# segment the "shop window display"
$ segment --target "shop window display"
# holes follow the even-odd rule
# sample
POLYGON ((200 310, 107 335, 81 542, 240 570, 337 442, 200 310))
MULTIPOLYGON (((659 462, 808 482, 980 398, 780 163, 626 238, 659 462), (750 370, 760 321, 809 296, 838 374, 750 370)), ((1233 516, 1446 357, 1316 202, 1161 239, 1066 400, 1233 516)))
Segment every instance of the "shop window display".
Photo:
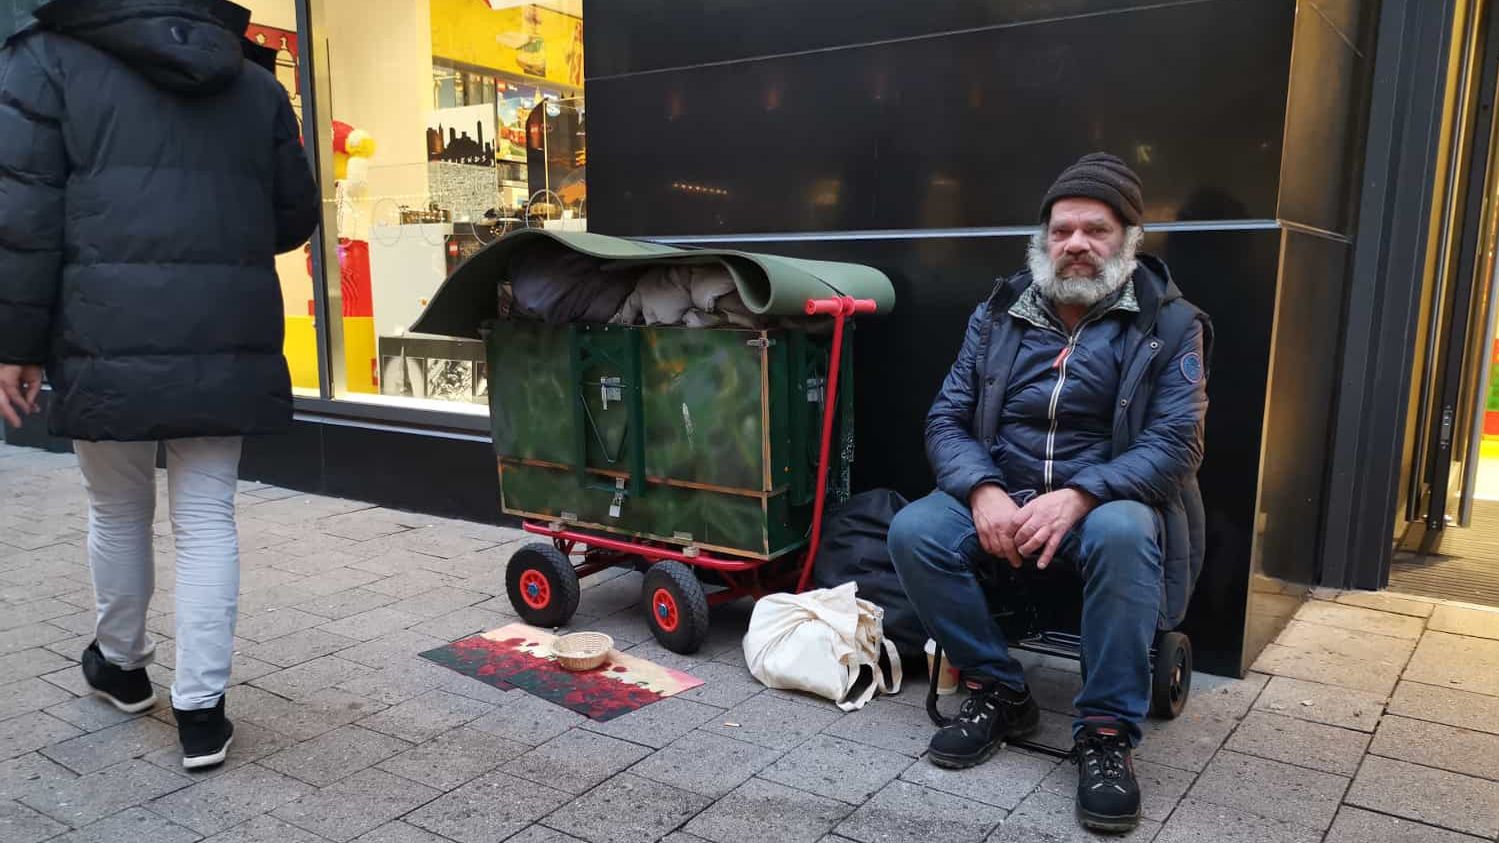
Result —
POLYGON ((328 251, 336 244, 338 262, 325 267, 330 303, 339 302, 341 331, 333 333, 343 375, 332 384, 335 397, 362 402, 484 414, 487 407, 487 373, 480 343, 414 334, 408 329, 455 265, 506 231, 525 226, 578 230, 586 229, 586 134, 584 125, 581 3, 571 0, 520 3, 498 0, 315 0, 314 37, 326 47, 326 83, 319 81, 319 141, 334 164, 332 184, 324 184, 328 251))

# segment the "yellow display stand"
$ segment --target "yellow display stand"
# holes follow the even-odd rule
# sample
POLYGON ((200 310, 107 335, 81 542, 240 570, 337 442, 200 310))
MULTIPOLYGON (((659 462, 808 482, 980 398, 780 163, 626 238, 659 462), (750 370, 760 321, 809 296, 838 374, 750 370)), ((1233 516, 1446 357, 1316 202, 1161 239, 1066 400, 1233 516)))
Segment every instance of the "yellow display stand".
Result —
MULTIPOLYGON (((344 317, 344 358, 348 393, 378 394, 376 341, 373 317, 344 317)), ((316 391, 320 384, 317 360, 317 337, 314 317, 305 316, 286 316, 284 351, 291 373, 294 389, 316 391)))

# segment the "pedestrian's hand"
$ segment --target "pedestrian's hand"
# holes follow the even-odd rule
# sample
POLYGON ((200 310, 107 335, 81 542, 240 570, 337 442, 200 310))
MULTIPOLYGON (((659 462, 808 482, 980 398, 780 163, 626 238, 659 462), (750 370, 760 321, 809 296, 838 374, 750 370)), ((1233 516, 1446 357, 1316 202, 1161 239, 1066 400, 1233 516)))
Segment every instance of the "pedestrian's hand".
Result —
POLYGON ((990 555, 1008 560, 1012 567, 1020 567, 1023 560, 1015 544, 1012 520, 1018 509, 1007 493, 997 485, 985 484, 974 490, 970 497, 970 504, 977 533, 982 547, 990 555))
POLYGON ((1037 566, 1040 570, 1048 567, 1061 542, 1072 528, 1097 506, 1097 501, 1089 495, 1076 489, 1062 489, 1035 498, 1012 515, 1013 541, 1022 557, 1039 556, 1037 566))
POLYGON ((39 412, 38 399, 44 377, 43 367, 6 364, 0 364, 0 417, 14 427, 22 426, 25 417, 39 412))

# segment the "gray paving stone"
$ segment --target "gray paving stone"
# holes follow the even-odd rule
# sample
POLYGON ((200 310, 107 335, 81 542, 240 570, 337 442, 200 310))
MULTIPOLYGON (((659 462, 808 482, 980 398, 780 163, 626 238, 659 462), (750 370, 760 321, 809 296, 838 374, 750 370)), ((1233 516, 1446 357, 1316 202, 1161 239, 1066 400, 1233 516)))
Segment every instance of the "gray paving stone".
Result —
POLYGON ((204 843, 327 843, 308 832, 268 815, 262 815, 248 822, 205 839, 204 843))
POLYGON ((724 715, 722 709, 670 697, 608 721, 600 722, 590 720, 582 724, 585 729, 658 749, 664 747, 683 735, 704 724, 721 720, 724 715))
POLYGON ((1223 750, 1198 778, 1190 793, 1191 798, 1240 809, 1256 815, 1301 824, 1324 831, 1329 827, 1349 782, 1348 778, 1223 750))
MULTIPOLYGON (((44 709, 49 714, 86 731, 96 731, 127 722, 146 715, 123 713, 98 696, 73 697, 69 695, 67 701, 44 709)), ((159 699, 157 704, 170 704, 159 699)))
POLYGON ((484 775, 420 808, 405 818, 407 822, 459 843, 489 843, 517 833, 568 801, 568 794, 516 778, 502 772, 495 771, 484 775))
POLYGON ((837 834, 862 843, 901 843, 912 840, 960 843, 982 841, 1008 814, 1001 809, 902 781, 896 781, 889 784, 835 828, 837 834))
MULTIPOLYGON (((506 841, 506 843, 587 843, 579 838, 546 827, 542 825, 534 825, 506 841)), ((673 843, 675 833, 663 839, 664 843, 673 843)))
POLYGON ((1285 677, 1274 676, 1254 704, 1255 709, 1304 720, 1366 732, 1374 731, 1385 706, 1385 699, 1383 695, 1285 677))
POLYGON ((312 740, 293 745, 261 760, 260 765, 319 787, 325 787, 410 748, 407 742, 356 726, 352 725, 338 728, 312 740))
MULTIPOLYGON (((1223 806, 1186 798, 1176 810, 1155 839, 1155 843, 1317 843, 1321 837, 1321 832, 1310 828, 1263 817, 1223 806)), ((1376 843, 1373 838, 1365 843, 1376 843)))
POLYGON ((293 608, 266 610, 247 617, 242 617, 236 624, 236 635, 254 642, 266 642, 327 623, 327 619, 319 615, 293 608))
POLYGON ((177 731, 150 717, 141 717, 89 734, 70 739, 42 749, 42 754, 80 774, 92 773, 130 759, 139 757, 166 746, 175 745, 178 740, 177 731))
MULTIPOLYGON (((1162 765, 1136 759, 1134 765, 1142 796, 1142 817, 1164 823, 1194 782, 1197 775, 1193 773, 1162 765)), ((1064 761, 1056 765, 1054 771, 1041 782, 1040 788, 1068 798, 1075 798, 1078 781, 1078 770, 1075 764, 1064 761)))
POLYGON ((781 752, 699 730, 690 733, 635 765, 630 772, 636 775, 716 799, 725 795, 777 759, 781 752))
MULTIPOLYGON (((1397 638, 1314 623, 1291 620, 1276 640, 1276 644, 1308 652, 1330 654, 1386 667, 1402 667, 1415 647, 1417 638, 1397 638)), ((1318 605, 1335 605, 1322 602, 1318 605)), ((1417 619, 1403 618, 1412 622, 1417 619)))
POLYGON ((511 692, 505 702, 490 713, 472 722, 469 727, 512 741, 532 746, 539 745, 586 721, 582 715, 524 692, 511 692))
POLYGON ((1440 605, 1435 607, 1427 626, 1429 630, 1490 639, 1499 639, 1499 609, 1480 609, 1446 605, 1440 605))
POLYGON ((121 811, 189 786, 190 782, 185 778, 140 760, 131 760, 92 774, 67 781, 46 784, 22 800, 26 805, 70 826, 82 827, 121 811))
MULTIPOLYGON (((1082 828, 1076 820, 1074 798, 1045 791, 1037 791, 1025 800, 1017 809, 1001 820, 987 840, 996 843, 1092 843, 1100 838, 1082 828)), ((1159 822, 1143 818, 1139 826, 1127 835, 1105 837, 1133 842, 1153 840, 1160 828, 1159 822)), ((932 815, 934 833, 941 834, 942 819, 939 815, 932 815)))
POLYGON ((1348 804, 1488 838, 1499 836, 1499 783, 1376 756, 1366 758, 1345 799, 1348 804))
POLYGON ((0 801, 0 839, 10 843, 39 843, 60 833, 66 831, 66 827, 19 803, 10 801, 0 801))
POLYGON ((732 709, 704 725, 702 729, 728 737, 783 751, 789 750, 838 720, 841 714, 834 708, 820 710, 811 706, 788 701, 766 693, 762 693, 732 709))
POLYGON ((1386 592, 1349 591, 1336 596, 1335 602, 1350 605, 1421 618, 1429 617, 1433 612, 1434 604, 1431 600, 1413 596, 1397 595, 1386 592))
POLYGON ((295 703, 252 686, 240 686, 227 695, 226 710, 231 719, 244 719, 298 740, 309 740, 328 731, 368 717, 384 709, 383 704, 335 689, 323 689, 295 703))
POLYGON ((1356 772, 1370 739, 1368 734, 1292 718, 1269 712, 1254 712, 1243 720, 1226 744, 1226 748, 1238 752, 1340 775, 1351 776, 1356 772))
MULTIPOLYGON (((1076 670, 1063 671, 1046 668, 1027 671, 1026 680, 1033 696, 1040 707, 1047 710, 1070 715, 1075 713, 1073 701, 1081 687, 1081 678, 1076 670)), ((926 684, 923 677, 922 686, 926 684)))
POLYGON ((467 606, 424 621, 412 627, 413 631, 445 641, 456 641, 478 633, 495 629, 517 620, 516 616, 503 614, 471 606, 467 606))
MULTIPOLYGON (((0 632, 16 628, 58 619, 67 616, 79 614, 77 607, 58 599, 52 597, 7 606, 4 613, 0 618, 0 632)), ((93 626, 90 622, 85 629, 75 631, 79 634, 92 631, 93 626)))
MULTIPOLYGON (((429 832, 401 821, 392 821, 357 838, 355 843, 448 843, 445 839, 429 832)), ((512 837, 507 843, 514 843, 518 838, 512 837)))
POLYGON ((716 662, 708 662, 694 666, 690 673, 694 677, 703 680, 704 684, 679 694, 677 698, 722 708, 732 708, 759 694, 764 688, 749 672, 746 667, 721 664, 716 662))
MULTIPOLYGON (((72 614, 54 618, 47 622, 51 624, 79 636, 94 633, 97 619, 95 609, 86 609, 81 611, 76 611, 72 614)), ((64 601, 59 602, 76 610, 71 604, 64 601)))
MULTIPOLYGON (((8 681, 17 681, 27 678, 35 677, 69 667, 77 668, 77 663, 34 645, 29 648, 10 652, 0 651, 0 676, 6 677, 8 681)), ((59 637, 68 637, 66 633, 60 632, 59 637)))
POLYGON ((825 733, 915 757, 925 752, 935 728, 924 711, 890 701, 876 698, 862 709, 847 714, 823 730, 825 733))
POLYGON ((1441 687, 1402 680, 1388 704, 1387 713, 1499 735, 1499 697, 1475 693, 1449 686, 1441 687))
POLYGON ((137 807, 126 810, 56 839, 54 843, 121 843, 125 841, 148 841, 152 843, 193 843, 201 839, 201 835, 191 830, 173 823, 147 810, 137 807))
POLYGON ((320 532, 359 542, 381 539, 408 531, 411 527, 405 522, 409 519, 399 517, 395 513, 374 509, 367 509, 324 518, 319 521, 317 527, 320 532))
POLYGON ((394 576, 414 571, 426 570, 427 566, 443 563, 441 558, 402 549, 390 549, 388 545, 382 545, 380 552, 366 556, 357 562, 350 563, 350 567, 374 573, 384 577, 394 576))
POLYGON ((81 730, 41 712, 35 712, 0 721, 0 760, 11 758, 35 751, 54 743, 70 739, 83 734, 81 730))
POLYGON ((861 804, 883 788, 914 763, 905 755, 826 735, 816 735, 757 774, 760 778, 855 805, 861 804))
POLYGON ((423 618, 401 610, 396 606, 384 606, 333 621, 323 622, 319 628, 356 641, 369 641, 399 630, 405 629, 419 623, 423 618))
POLYGON ((345 843, 425 804, 441 795, 439 791, 377 769, 366 769, 320 791, 285 805, 272 813, 279 818, 336 843, 345 843))
POLYGON ((1187 709, 1176 719, 1169 721, 1149 720, 1142 727, 1143 738, 1135 753, 1136 758, 1198 773, 1205 768, 1236 726, 1236 721, 1195 712, 1189 703, 1187 709))
POLYGON ((73 699, 72 695, 54 685, 39 678, 30 677, 14 682, 0 685, 0 720, 50 707, 73 699))
MULTIPOLYGON (((1014 809, 1037 787, 1058 769, 1057 760, 1010 748, 995 753, 990 760, 978 766, 962 770, 943 769, 924 759, 914 762, 899 776, 902 780, 968 799, 1008 810, 1014 809)), ((1069 764, 1061 764, 1074 771, 1073 785, 1075 789, 1075 767, 1069 764)))
POLYGON ((1388 695, 1400 677, 1401 669, 1395 666, 1369 664, 1357 658, 1333 653, 1309 651, 1271 643, 1264 648, 1253 667, 1254 671, 1346 687, 1383 696, 1388 695))
POLYGON ((494 711, 494 706, 444 691, 437 690, 387 709, 360 722, 362 726, 414 743, 419 743, 435 737, 449 730, 468 723, 494 711))
POLYGON ((1428 632, 1423 637, 1404 674, 1404 679, 1438 686, 1455 688, 1499 697, 1499 641, 1437 632, 1428 632))
POLYGON ((526 752, 530 747, 471 728, 458 728, 403 752, 377 765, 382 770, 446 791, 451 790, 526 752))
POLYGON ((37 753, 31 753, 20 757, 0 762, 0 801, 9 800, 23 801, 27 797, 37 796, 71 781, 78 777, 74 773, 37 753))
POLYGON ((849 805, 757 778, 751 778, 728 795, 714 803, 685 826, 685 832, 715 843, 811 843, 818 840, 852 812, 849 805))
POLYGON ((1241 679, 1217 676, 1194 672, 1188 705, 1198 714, 1205 714, 1226 719, 1241 719, 1247 714, 1271 678, 1265 674, 1251 672, 1241 679))
POLYGON ((1359 632, 1411 639, 1419 638, 1425 626, 1422 618, 1338 603, 1321 601, 1307 601, 1298 612, 1296 617, 1298 621, 1334 626, 1359 632))
POLYGON ((399 600, 417 596, 436 588, 454 585, 458 582, 455 578, 425 570, 412 570, 406 569, 387 577, 379 579, 364 586, 368 590, 391 596, 399 600))
POLYGON ((492 595, 453 586, 442 586, 403 599, 393 604, 388 608, 413 616, 420 621, 433 619, 455 611, 473 606, 489 599, 492 595))
POLYGON ((1369 751, 1374 754, 1476 777, 1499 781, 1499 735, 1490 734, 1390 715, 1382 720, 1369 751))
POLYGON ((88 686, 79 668, 74 665, 70 666, 38 677, 78 697, 91 695, 93 691, 88 686))
POLYGON ((256 762, 296 743, 293 739, 252 722, 234 719, 234 733, 232 746, 224 763, 216 767, 186 770, 181 766, 182 754, 180 746, 175 745, 164 748, 145 756, 145 760, 164 769, 185 775, 195 782, 219 777, 237 769, 256 762))
POLYGON ((1479 843, 1479 838, 1345 805, 1340 810, 1337 818, 1325 839, 1324 843, 1417 843, 1479 843))
POLYGON ((710 800, 700 795, 654 782, 626 773, 613 778, 551 813, 544 821, 545 826, 594 843, 653 843, 680 826, 710 804, 710 800))
POLYGON ((152 802, 147 807, 155 813, 204 835, 212 835, 240 824, 312 792, 313 788, 299 781, 256 765, 247 765, 218 777, 205 780, 152 802))
POLYGON ((252 647, 246 653, 252 657, 282 667, 288 667, 315 659, 350 647, 358 643, 350 638, 315 628, 292 633, 252 647))
POLYGON ((318 596, 298 605, 296 608, 333 620, 338 620, 396 602, 395 597, 363 588, 352 588, 344 591, 318 596))
POLYGON ((582 730, 572 730, 504 764, 501 769, 514 776, 573 794, 582 794, 649 755, 651 750, 641 745, 582 730))
POLYGON ((422 635, 407 629, 377 639, 357 645, 341 652, 340 657, 372 667, 383 668, 391 664, 401 663, 418 654, 444 645, 448 642, 426 635, 422 635))
POLYGON ((372 672, 371 668, 330 655, 326 656, 256 678, 250 682, 262 689, 294 701, 303 699, 317 692, 372 672))

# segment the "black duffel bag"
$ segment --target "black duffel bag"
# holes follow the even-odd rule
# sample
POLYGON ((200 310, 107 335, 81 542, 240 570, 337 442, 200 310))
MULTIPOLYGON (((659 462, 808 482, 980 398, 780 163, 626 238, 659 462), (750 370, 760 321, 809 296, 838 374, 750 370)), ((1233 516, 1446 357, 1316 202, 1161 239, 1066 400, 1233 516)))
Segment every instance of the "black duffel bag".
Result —
POLYGON ((927 635, 896 574, 887 546, 887 534, 895 514, 909 502, 892 490, 876 489, 855 495, 826 514, 813 575, 814 585, 819 588, 831 588, 851 580, 858 582, 858 596, 884 609, 883 627, 885 636, 896 645, 903 658, 918 658, 922 656, 927 635))

